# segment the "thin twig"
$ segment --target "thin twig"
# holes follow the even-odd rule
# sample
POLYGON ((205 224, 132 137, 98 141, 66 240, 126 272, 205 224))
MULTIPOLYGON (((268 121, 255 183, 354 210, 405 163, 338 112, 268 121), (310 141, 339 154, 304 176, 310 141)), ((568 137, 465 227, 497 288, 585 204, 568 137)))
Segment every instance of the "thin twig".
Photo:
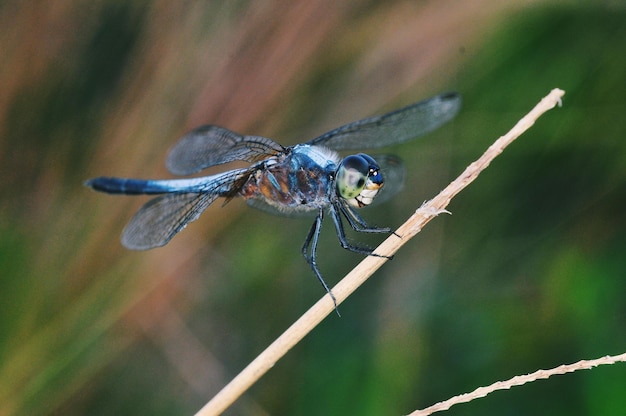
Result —
MULTIPOLYGON (((393 234, 377 247, 375 252, 383 256, 391 256, 421 230, 425 224, 440 213, 444 212, 451 199, 474 180, 504 148, 534 124, 535 120, 545 112, 560 104, 564 91, 555 88, 507 133, 492 144, 479 159, 467 167, 465 171, 434 198, 424 204, 393 234)), ((283 356, 330 313, 334 310, 334 304, 330 296, 326 294, 306 312, 243 370, 196 414, 200 416, 217 415, 224 411, 283 356)), ((388 260, 384 257, 368 256, 363 260, 332 289, 338 305, 342 302, 388 260)))
POLYGON ((518 386, 541 379, 546 379, 554 375, 559 375, 586 369, 591 369, 600 365, 609 365, 618 362, 626 362, 626 353, 615 356, 607 356, 592 360, 584 360, 568 365, 562 365, 558 367, 547 370, 538 370, 531 374, 516 376, 508 380, 494 383, 488 386, 478 388, 472 392, 459 395, 446 400, 424 409, 416 411, 407 416, 427 416, 433 413, 447 410, 452 406, 456 404, 465 403, 469 402, 477 398, 481 398, 497 390, 503 390, 518 386))

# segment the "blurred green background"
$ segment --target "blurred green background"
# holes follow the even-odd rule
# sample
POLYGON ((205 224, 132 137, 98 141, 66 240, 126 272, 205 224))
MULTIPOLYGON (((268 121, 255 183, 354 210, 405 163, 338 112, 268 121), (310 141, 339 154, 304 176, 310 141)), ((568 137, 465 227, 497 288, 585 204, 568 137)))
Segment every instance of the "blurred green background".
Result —
MULTIPOLYGON (((342 318, 332 315, 299 344, 226 413, 233 415, 400 415, 483 385, 530 371, 626 351, 626 7, 623 1, 310 1, 117 2, 60 0, 53 2, 3 2, 0 6, 0 167, 0 415, 190 414, 196 411, 303 312, 324 293, 299 252, 311 221, 270 216, 236 199, 223 208, 217 203, 165 247, 146 252, 129 252, 118 243, 122 228, 147 197, 115 197, 90 191, 81 185, 86 178, 103 175, 166 178, 164 159, 169 147, 187 130, 210 121, 242 133, 270 136, 283 144, 300 143, 341 124, 455 89, 464 96, 464 108, 456 121, 422 139, 387 150, 402 156, 409 171, 404 191, 393 200, 362 212, 369 223, 397 227, 425 200, 431 198, 554 87, 566 90, 562 107, 548 112, 448 207, 454 215, 438 217, 341 306, 342 318)), ((450 409, 447 414, 623 415, 626 410, 626 366, 619 364, 533 383, 450 409)), ((320 242, 319 264, 329 283, 334 284, 361 259, 340 248, 329 223, 320 242)), ((351 236, 374 246, 381 239, 351 236)))

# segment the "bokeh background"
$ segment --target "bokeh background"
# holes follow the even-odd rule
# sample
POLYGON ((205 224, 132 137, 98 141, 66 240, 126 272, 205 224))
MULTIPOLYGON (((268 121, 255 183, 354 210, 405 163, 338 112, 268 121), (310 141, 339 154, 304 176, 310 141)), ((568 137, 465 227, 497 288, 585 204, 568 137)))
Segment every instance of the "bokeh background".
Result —
MULTIPOLYGON (((0 415, 192 414, 324 293, 299 252, 311 221, 270 216, 235 199, 223 208, 218 202, 164 248, 135 253, 122 248, 118 238, 126 222, 148 198, 101 195, 81 186, 85 179, 102 175, 168 178, 163 162, 168 149, 187 130, 210 121, 242 133, 270 136, 283 144, 300 143, 339 125, 452 90, 462 93, 465 107, 455 121, 425 138, 385 150, 403 156, 408 172, 404 191, 391 201, 361 213, 370 223, 397 227, 425 200, 431 198, 554 87, 566 90, 562 108, 551 110, 450 205, 453 216, 440 216, 341 306, 342 318, 330 315, 226 413, 233 415, 400 415, 477 387, 530 371, 626 351, 626 4, 622 1, 338 1, 334 0, 173 2, 167 1, 51 1, 1 2, 0 20, 0 415)), ((623 415, 626 410, 626 366, 619 364, 534 383, 451 409, 448 414, 623 415)), ((319 266, 333 285, 361 259, 340 248, 329 223, 320 242, 319 266)), ((381 239, 352 236, 373 246, 381 239)))

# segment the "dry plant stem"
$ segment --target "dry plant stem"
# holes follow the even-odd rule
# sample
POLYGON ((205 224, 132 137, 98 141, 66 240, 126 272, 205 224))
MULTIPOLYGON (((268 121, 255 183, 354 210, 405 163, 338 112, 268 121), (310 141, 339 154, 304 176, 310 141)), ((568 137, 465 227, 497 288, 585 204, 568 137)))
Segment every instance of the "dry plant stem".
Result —
MULTIPOLYGON (((377 247, 376 253, 385 256, 390 256, 422 229, 424 225, 440 213, 444 212, 451 199, 474 180, 482 170, 514 140, 534 124, 535 120, 545 112, 560 104, 564 91, 555 88, 506 134, 500 138, 476 161, 467 167, 465 171, 434 198, 424 204, 393 234, 377 247)), ((333 302, 328 293, 307 311, 200 410, 196 414, 203 416, 220 414, 227 408, 296 344, 329 314, 334 310, 333 302)), ((332 289, 338 304, 342 302, 375 272, 388 258, 369 256, 362 261, 332 289)))
POLYGON ((500 381, 488 386, 478 388, 470 393, 462 394, 436 404, 425 409, 413 412, 408 416, 428 416, 435 412, 448 410, 452 406, 456 404, 469 402, 477 398, 485 397, 486 395, 498 390, 510 389, 511 387, 518 386, 541 379, 546 379, 554 375, 559 375, 586 369, 591 369, 600 365, 609 365, 618 362, 626 362, 626 353, 615 356, 607 356, 592 360, 582 360, 574 364, 564 365, 548 370, 539 370, 533 373, 514 377, 506 381, 500 381))

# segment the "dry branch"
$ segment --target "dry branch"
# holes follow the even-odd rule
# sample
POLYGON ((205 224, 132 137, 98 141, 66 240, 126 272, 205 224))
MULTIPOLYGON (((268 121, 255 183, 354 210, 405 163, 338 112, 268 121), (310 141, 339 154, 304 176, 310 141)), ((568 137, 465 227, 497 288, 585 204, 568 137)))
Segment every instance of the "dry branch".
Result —
POLYGON ((586 369, 591 369, 600 365, 609 365, 618 362, 626 362, 626 353, 615 356, 607 356, 592 360, 584 360, 568 365, 562 365, 558 367, 547 370, 538 370, 533 373, 514 377, 506 381, 500 381, 484 387, 480 387, 469 393, 462 394, 451 398, 424 409, 416 411, 407 416, 427 416, 433 413, 446 410, 455 404, 466 403, 471 401, 477 398, 481 398, 497 390, 502 390, 521 385, 541 379, 546 379, 554 375, 559 375, 586 369))
MULTIPOLYGON (((496 140, 479 159, 467 167, 464 172, 433 199, 425 203, 393 234, 377 247, 376 253, 385 256, 391 256, 421 230, 425 224, 440 213, 444 212, 451 199, 474 180, 490 163, 498 155, 513 141, 534 124, 537 118, 560 103, 565 91, 555 88, 543 99, 505 135, 496 140)), ((296 344, 328 315, 334 310, 334 304, 330 296, 326 294, 306 312, 243 370, 196 414, 200 416, 217 415, 224 411, 296 344)), ((332 289, 338 304, 342 302, 388 260, 384 257, 369 256, 363 260, 332 289)))

